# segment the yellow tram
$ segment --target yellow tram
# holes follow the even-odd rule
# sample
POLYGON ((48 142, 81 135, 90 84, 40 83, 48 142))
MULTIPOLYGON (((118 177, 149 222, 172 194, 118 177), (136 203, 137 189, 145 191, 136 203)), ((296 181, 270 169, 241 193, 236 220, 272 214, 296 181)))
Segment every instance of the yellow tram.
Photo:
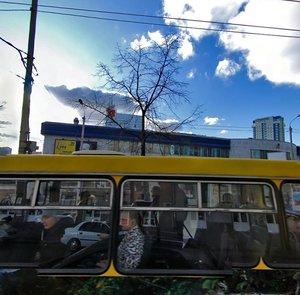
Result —
POLYGON ((10 155, 0 157, 0 268, 33 268, 42 274, 93 275, 111 276, 130 275, 164 275, 201 276, 230 274, 234 268, 251 269, 300 269, 300 164, 292 161, 179 157, 139 157, 114 155, 10 155))

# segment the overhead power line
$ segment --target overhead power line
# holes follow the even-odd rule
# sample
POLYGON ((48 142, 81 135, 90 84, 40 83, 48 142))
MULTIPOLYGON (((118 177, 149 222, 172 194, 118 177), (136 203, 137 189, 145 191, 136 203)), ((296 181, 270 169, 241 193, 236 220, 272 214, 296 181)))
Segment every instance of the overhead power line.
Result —
MULTIPOLYGON (((296 38, 300 38, 300 35, 290 35, 279 33, 265 32, 236 30, 232 28, 228 28, 228 26, 246 27, 249 28, 270 30, 277 31, 286 31, 299 33, 300 29, 260 25, 213 21, 195 19, 183 18, 177 18, 165 16, 160 16, 140 14, 126 12, 110 11, 79 8, 62 6, 46 5, 39 5, 39 7, 48 8, 58 10, 62 10, 83 12, 114 15, 126 17, 137 17, 147 19, 154 19, 163 20, 167 19, 172 21, 200 23, 223 26, 223 28, 204 27, 185 25, 159 23, 141 20, 123 19, 118 18, 102 17, 82 14, 70 13, 48 10, 39 10, 39 12, 43 13, 66 16, 100 20, 146 25, 161 26, 178 28, 185 29, 205 30, 206 31, 223 32, 244 34, 275 37, 296 38)), ((0 1, 0 3, 19 5, 30 5, 25 3, 17 2, 0 1)), ((300 1, 284 0, 280 1, 299 2, 300 4, 300 1)))
MULTIPOLYGON (((277 34, 273 33, 262 33, 258 32, 240 31, 232 29, 220 28, 211 28, 199 27, 183 25, 177 25, 161 23, 157 23, 144 21, 138 21, 122 19, 92 16, 79 14, 65 13, 51 11, 39 10, 39 12, 43 13, 68 16, 92 19, 111 21, 117 22, 137 24, 157 26, 170 27, 186 29, 191 29, 208 31, 219 32, 234 33, 250 35, 265 36, 272 37, 276 37, 293 38, 300 39, 300 34, 299 36, 295 35, 277 34)), ((289 29, 292 30, 294 29, 289 29)))
MULTIPOLYGON (((239 26, 244 27, 261 28, 265 29, 284 30, 289 31, 300 32, 300 29, 280 27, 271 26, 267 26, 251 24, 234 23, 230 22, 211 21, 205 20, 186 18, 180 18, 165 16, 160 16, 141 14, 125 12, 111 11, 100 10, 90 9, 78 8, 62 6, 46 5, 39 5, 39 7, 50 8, 54 9, 67 10, 76 11, 87 12, 116 15, 129 16, 148 18, 163 20, 166 19, 170 20, 183 21, 206 23, 222 25, 239 26)), ((292 1, 290 0, 284 0, 287 1, 292 1)))
POLYGON ((28 12, 30 10, 26 9, 0 9, 1 12, 24 12, 24 11, 28 12))
MULTIPOLYGON (((191 129, 201 130, 220 131, 225 130, 233 132, 233 131, 240 132, 252 132, 253 130, 253 128, 249 126, 250 127, 240 126, 235 126, 217 125, 209 125, 197 124, 194 124, 187 126, 191 129)), ((293 127, 293 132, 296 133, 300 133, 300 129, 294 128, 293 127)), ((285 131, 286 133, 288 132, 288 128, 287 127, 285 131)))

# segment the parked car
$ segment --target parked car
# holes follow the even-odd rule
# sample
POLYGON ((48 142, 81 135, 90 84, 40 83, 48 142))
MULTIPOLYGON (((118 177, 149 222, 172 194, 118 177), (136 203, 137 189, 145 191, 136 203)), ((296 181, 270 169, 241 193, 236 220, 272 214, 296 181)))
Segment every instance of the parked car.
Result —
POLYGON ((64 234, 61 239, 61 242, 67 245, 68 249, 73 252, 78 251, 80 248, 87 247, 99 241, 110 238, 110 228, 109 224, 105 222, 95 221, 84 221, 72 228, 66 228, 64 234))

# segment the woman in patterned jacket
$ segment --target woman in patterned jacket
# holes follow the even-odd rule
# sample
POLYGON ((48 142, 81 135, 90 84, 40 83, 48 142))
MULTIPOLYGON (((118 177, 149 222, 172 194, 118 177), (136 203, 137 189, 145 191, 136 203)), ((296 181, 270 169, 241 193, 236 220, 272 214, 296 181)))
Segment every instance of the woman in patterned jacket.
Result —
POLYGON ((120 224, 123 230, 127 231, 120 244, 118 248, 118 257, 117 259, 119 267, 126 269, 133 269, 138 267, 141 261, 144 249, 145 239, 144 235, 141 230, 139 223, 140 223, 140 217, 138 212, 134 211, 122 211, 120 218, 120 224))

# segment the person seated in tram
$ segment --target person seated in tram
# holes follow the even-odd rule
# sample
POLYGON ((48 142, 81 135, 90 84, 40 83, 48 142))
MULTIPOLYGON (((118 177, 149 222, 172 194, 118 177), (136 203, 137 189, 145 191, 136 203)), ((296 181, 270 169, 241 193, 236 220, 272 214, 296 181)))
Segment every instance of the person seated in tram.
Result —
POLYGON ((137 211, 122 211, 120 218, 120 224, 122 228, 126 232, 118 247, 117 258, 117 262, 118 266, 124 269, 135 269, 140 265, 144 251, 145 239, 144 233, 142 231, 141 223, 141 219, 137 211))
POLYGON ((35 256, 35 260, 42 263, 58 259, 64 257, 66 249, 66 245, 62 244, 60 240, 63 234, 64 234, 65 228, 74 226, 74 222, 72 217, 63 215, 59 210, 44 210, 41 222, 43 226, 43 228, 40 245, 39 244, 38 250, 35 256))
POLYGON ((78 204, 76 205, 81 206, 86 206, 91 205, 90 202, 90 197, 91 195, 89 191, 82 191, 80 195, 80 200, 78 204))

